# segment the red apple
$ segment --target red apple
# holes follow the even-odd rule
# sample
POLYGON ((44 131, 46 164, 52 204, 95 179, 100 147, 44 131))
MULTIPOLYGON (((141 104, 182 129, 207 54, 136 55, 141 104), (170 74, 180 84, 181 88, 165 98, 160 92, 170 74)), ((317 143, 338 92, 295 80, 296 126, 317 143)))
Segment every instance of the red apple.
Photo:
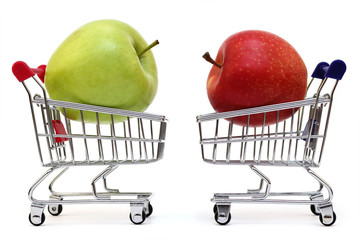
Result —
MULTIPOLYGON (((203 57, 214 64, 209 74, 207 82, 207 91, 210 102, 216 112, 222 112, 293 101, 305 99, 307 84, 307 69, 302 59, 295 49, 286 41, 278 36, 268 32, 256 30, 249 30, 236 33, 225 40, 219 50, 215 62, 207 52, 203 57)), ((263 114, 251 115, 249 126, 263 126, 263 114)), ((265 125, 276 124, 277 112, 266 113, 266 120, 265 125)), ((290 110, 283 110, 279 112, 279 121, 283 121, 291 116, 294 111, 290 110)), ((247 124, 247 117, 238 117, 234 119, 234 123, 243 126, 247 124)))

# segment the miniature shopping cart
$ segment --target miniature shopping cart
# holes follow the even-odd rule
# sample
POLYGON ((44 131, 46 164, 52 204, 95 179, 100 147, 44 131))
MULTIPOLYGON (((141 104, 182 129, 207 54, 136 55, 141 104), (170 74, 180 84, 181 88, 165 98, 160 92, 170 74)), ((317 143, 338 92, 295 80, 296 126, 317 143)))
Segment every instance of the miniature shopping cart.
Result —
POLYGON ((312 79, 307 87, 308 93, 312 83, 321 79, 317 92, 311 97, 303 100, 226 112, 201 115, 197 116, 197 120, 199 128, 202 158, 206 162, 214 164, 233 165, 248 165, 252 171, 260 177, 260 184, 258 189, 251 189, 244 193, 215 193, 211 201, 215 203, 213 210, 216 222, 222 225, 229 223, 231 219, 230 209, 231 203, 269 203, 292 204, 308 204, 314 214, 318 215, 322 224, 329 226, 337 220, 332 206, 333 192, 329 184, 316 174, 312 169, 320 166, 325 143, 335 88, 345 72, 346 66, 342 60, 336 60, 330 64, 323 62, 318 64, 312 75, 312 79), (296 167, 303 167, 321 186, 318 190, 306 192, 271 192, 271 180, 259 170, 257 166, 296 167), (335 85, 330 89, 330 94, 322 94, 325 84, 329 78, 335 79, 335 85), (291 111, 291 117, 283 121, 278 121, 282 111, 291 111), (250 126, 251 119, 260 117, 263 126, 250 126), (266 126, 267 116, 276 116, 275 124, 266 126), (239 118, 245 119, 243 126, 235 125, 233 121, 239 118))
POLYGON ((44 209, 47 204, 50 215, 57 216, 62 212, 64 204, 118 204, 125 203, 130 204, 130 220, 136 224, 140 224, 152 213, 153 209, 149 199, 152 193, 148 192, 122 192, 108 187, 106 179, 120 164, 145 164, 155 162, 163 157, 167 119, 163 116, 104 107, 52 100, 48 98, 43 84, 35 77, 36 73, 43 82, 46 65, 35 69, 31 68, 25 63, 20 61, 13 64, 13 73, 25 88, 28 94, 38 150, 42 166, 50 168, 32 185, 29 191, 29 198, 31 202, 31 211, 29 217, 30 222, 37 226, 42 224, 45 220, 44 209), (56 192, 53 184, 72 166, 107 166, 91 182, 89 192, 56 192), (49 188, 51 194, 49 200, 39 200, 34 197, 34 191, 52 172, 58 172, 50 183, 49 188), (79 110, 81 117, 81 121, 70 120, 66 115, 68 109, 79 110), (91 111, 96 117, 96 123, 87 123, 84 119, 83 115, 91 111), (104 114, 108 114, 110 122, 106 124, 101 124, 98 117, 104 114), (30 85, 39 89, 41 94, 31 94, 30 85), (102 178, 104 191, 99 191, 96 184, 102 178), (120 115, 126 120, 119 123, 113 120, 120 115), (34 82, 24 81, 29 78, 33 78, 34 82))

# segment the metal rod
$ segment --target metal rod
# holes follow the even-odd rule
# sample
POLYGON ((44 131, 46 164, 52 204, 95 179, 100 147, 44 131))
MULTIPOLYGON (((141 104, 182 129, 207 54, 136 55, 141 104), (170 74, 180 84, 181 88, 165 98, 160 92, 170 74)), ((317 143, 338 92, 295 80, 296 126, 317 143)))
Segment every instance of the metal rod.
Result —
MULTIPOLYGON (((284 148, 285 140, 283 137, 281 149, 281 160, 283 160, 283 156, 284 148)), ((283 136, 284 138, 285 137, 286 127, 286 121, 284 121, 283 124, 283 136)))
MULTIPOLYGON (((200 142, 201 150, 202 158, 205 159, 204 151, 204 147, 202 143, 203 139, 202 133, 202 129, 201 122, 198 122, 199 134, 200 138, 200 142)), ((215 162, 215 158, 213 158, 214 164, 215 162)))
MULTIPOLYGON (((297 127, 297 137, 301 135, 300 134, 302 126, 302 122, 304 110, 304 106, 300 108, 298 112, 297 127)), ((299 138, 297 138, 296 141, 295 146, 294 159, 297 160, 298 144, 299 138)))
MULTIPOLYGON (((248 115, 247 118, 246 131, 245 135, 245 139, 248 139, 248 135, 250 120, 250 115, 248 115)), ((244 149, 243 158, 244 158, 246 154, 247 142, 246 140, 244 144, 244 149)))
MULTIPOLYGON (((126 140, 124 142, 125 148, 126 158, 124 159, 128 159, 128 147, 127 142, 126 140)), ((124 120, 123 125, 124 139, 126 139, 127 139, 126 128, 126 124, 124 120)))
MULTIPOLYGON (((293 107, 292 110, 291 122, 290 131, 290 137, 294 136, 293 135, 293 127, 295 110, 293 107)), ((292 137, 289 141, 288 153, 287 158, 287 164, 289 164, 291 152, 292 141, 292 137)))
MULTIPOLYGON (((99 160, 104 160, 104 156, 102 142, 101 138, 98 138, 97 140, 98 144, 99 160)), ((96 124, 97 136, 100 137, 101 137, 101 132, 100 128, 99 115, 97 111, 96 114, 96 124)))
MULTIPOLYGON (((138 134, 138 138, 141 139, 141 135, 140 124, 140 120, 138 117, 137 122, 138 134)), ((140 155, 139 159, 142 159, 142 151, 141 142, 139 142, 139 151, 140 155)))
POLYGON ((89 163, 89 155, 87 142, 86 137, 85 123, 84 121, 83 112, 84 111, 80 110, 81 121, 82 127, 83 135, 85 150, 85 154, 86 158, 85 158, 89 163))
POLYGON ((256 136, 257 136, 256 133, 256 127, 252 128, 254 129, 254 134, 253 149, 253 160, 257 159, 256 158, 256 141, 257 143, 256 136))
MULTIPOLYGON (((99 112, 107 114, 112 114, 122 116, 127 116, 130 118, 139 118, 151 120, 159 122, 166 122, 167 120, 165 116, 161 115, 149 114, 150 113, 132 111, 120 109, 104 107, 100 106, 84 104, 54 100, 38 97, 32 102, 39 104, 43 104, 45 100, 46 101, 48 105, 60 107, 64 107, 70 109, 74 109, 93 112, 99 112)), ((39 86, 41 86, 40 82, 39 84, 38 82, 39 86)))
MULTIPOLYGON (((102 135, 102 136, 87 134, 89 135, 84 136, 81 134, 70 134, 72 135, 66 134, 54 134, 54 137, 67 137, 85 139, 93 139, 98 140, 96 139, 109 140, 113 140, 111 139, 122 141, 144 142, 152 142, 156 143, 161 142, 161 139, 152 139, 148 138, 142 139, 144 138, 138 139, 140 138, 120 137, 115 137, 102 135)), ((48 134, 43 134, 39 133, 38 136, 41 137, 47 137, 50 135, 48 134)), ((59 148, 55 146, 51 149, 54 149, 59 148)))
POLYGON ((229 163, 230 159, 231 145, 230 139, 231 140, 233 126, 233 122, 234 120, 232 117, 230 124, 229 122, 228 133, 228 137, 227 135, 229 142, 227 143, 226 154, 226 159, 229 163))
POLYGON ((273 151, 272 164, 275 160, 276 150, 277 141, 278 133, 279 117, 279 111, 277 111, 276 121, 275 130, 275 137, 273 151))
POLYGON ((315 119, 317 108, 318 106, 320 93, 326 82, 328 78, 324 78, 321 83, 317 91, 316 96, 315 103, 313 107, 314 110, 312 114, 310 115, 312 115, 309 119, 311 122, 310 126, 308 130, 305 146, 303 157, 303 161, 304 159, 305 161, 306 151, 309 147, 311 137, 313 129, 313 127, 315 119))
POLYGON ((53 146, 55 145, 55 141, 54 136, 53 137, 54 132, 51 116, 50 109, 47 96, 46 91, 42 84, 33 76, 32 78, 37 84, 41 89, 43 94, 44 99, 44 103, 46 111, 47 121, 49 128, 49 132, 51 141, 51 145, 53 146))
POLYGON ((319 156, 318 164, 320 164, 322 157, 324 147, 327 134, 328 127, 329 123, 330 115, 332 107, 334 93, 336 88, 339 81, 340 80, 336 80, 335 85, 333 87, 330 97, 330 103, 328 107, 328 111, 325 126, 324 131, 324 135, 323 139, 319 156))
POLYGON ((244 141, 243 141, 245 133, 245 128, 246 127, 242 126, 242 133, 241 138, 242 142, 241 140, 240 156, 240 160, 243 161, 245 160, 244 155, 244 149, 243 151, 244 145, 244 141))
POLYGON ((114 160, 119 160, 117 145, 115 137, 116 137, 115 129, 114 118, 112 114, 110 115, 111 117, 111 122, 110 126, 111 130, 111 135, 113 138, 113 140, 111 140, 112 144, 112 155, 114 160))
MULTIPOLYGON (((64 115, 65 119, 65 124, 67 133, 70 135, 72 134, 71 129, 71 124, 68 118, 67 119, 66 108, 63 108, 64 115)), ((70 150, 71 156, 71 160, 73 161, 75 160, 73 140, 70 136, 68 139, 69 139, 70 150)))
MULTIPOLYGON (((49 131, 47 127, 48 125, 46 121, 45 112, 44 113, 45 106, 41 105, 40 107, 41 109, 41 113, 43 122, 44 130, 45 134, 47 134, 46 140, 48 148, 50 160, 52 162, 54 161, 52 153, 52 147, 50 141, 51 141, 50 138, 51 136, 48 131, 49 131)), ((40 134, 38 132, 37 137, 38 138, 39 138, 40 134)))
POLYGON ((49 191, 54 195, 57 195, 57 192, 54 191, 53 188, 54 183, 69 169, 69 167, 65 167, 60 173, 56 175, 52 181, 50 183, 48 187, 49 191))
POLYGON ((266 186, 265 191, 263 194, 259 195, 254 195, 252 198, 255 200, 259 200, 266 199, 269 195, 270 191, 271 183, 270 179, 258 169, 254 166, 253 165, 249 165, 250 169, 254 171, 262 180, 266 182, 266 186))
MULTIPOLYGON (((144 139, 146 139, 144 129, 143 123, 142 119, 139 119, 141 132, 143 140, 144 139)), ((143 141, 144 152, 145 156, 145 160, 148 161, 148 156, 146 143, 147 142, 143 141)))
MULTIPOLYGON (((212 157, 215 164, 217 153, 217 146, 216 142, 213 146, 213 150, 212 157)), ((214 139, 217 140, 218 136, 219 120, 218 118, 216 121, 215 132, 215 134, 214 139)))
POLYGON ((268 137, 267 152, 267 159, 270 163, 270 126, 268 126, 267 130, 268 128, 268 137))
POLYGON ((264 132, 265 128, 266 116, 266 112, 262 113, 264 114, 263 119, 261 134, 261 138, 259 150, 258 161, 259 163, 261 159, 261 157, 262 148, 263 144, 264 132))
MULTIPOLYGON (((272 136, 272 134, 265 134, 269 137, 257 138, 247 138, 239 136, 234 137, 230 140, 229 141, 227 137, 220 137, 216 140, 212 139, 214 138, 209 138, 203 139, 202 144, 217 144, 224 143, 243 142, 248 142, 265 140, 268 141, 281 140, 286 139, 284 140, 293 139, 302 139, 305 137, 301 136, 284 136, 286 137, 281 136, 275 137, 277 136, 272 136)), ((312 138, 316 139, 317 138, 323 138, 323 135, 312 135, 312 138)))
MULTIPOLYGON (((130 141, 130 150, 131 160, 134 161, 134 157, 133 146, 132 141, 130 141)), ((130 119, 131 118, 127 117, 128 129, 129 133, 129 137, 132 138, 131 130, 130 119)))
MULTIPOLYGON (((259 107, 249 108, 240 110, 232 111, 217 113, 206 114, 197 116, 197 121, 210 121, 218 119, 228 119, 233 117, 237 117, 251 115, 260 113, 277 111, 300 107, 308 105, 311 105, 315 103, 315 99, 311 98, 307 98, 307 99, 302 100, 283 103, 263 106, 259 107)), ((320 103, 326 103, 330 101, 329 99, 324 97, 320 97, 318 101, 320 103)))
POLYGON ((114 193, 119 193, 119 190, 117 189, 113 189, 108 187, 107 184, 107 178, 114 170, 118 168, 118 165, 111 165, 111 170, 108 171, 102 176, 103 178, 104 189, 109 192, 114 193))
MULTIPOLYGON (((150 126, 151 140, 155 139, 153 137, 153 121, 152 120, 148 121, 150 122, 150 126)), ((152 158, 154 158, 155 154, 154 146, 154 142, 151 142, 152 150, 152 158)))

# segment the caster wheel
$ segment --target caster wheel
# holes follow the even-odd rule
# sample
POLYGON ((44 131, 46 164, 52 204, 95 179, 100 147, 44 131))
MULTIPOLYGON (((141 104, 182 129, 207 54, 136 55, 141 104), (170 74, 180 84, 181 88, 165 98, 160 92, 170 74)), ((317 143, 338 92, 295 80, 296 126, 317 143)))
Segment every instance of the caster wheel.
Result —
POLYGON ((149 202, 148 209, 148 213, 146 213, 146 218, 150 216, 153 212, 153 208, 151 204, 149 202))
POLYGON ((218 210, 216 203, 215 205, 214 203, 213 210, 214 215, 218 210))
POLYGON ((310 205, 310 209, 313 214, 316 215, 320 215, 320 213, 317 209, 315 205, 310 205))
MULTIPOLYGON (((223 219, 219 219, 219 216, 217 210, 215 213, 215 220, 218 224, 223 225, 224 225, 228 224, 231 220, 231 214, 230 212, 227 219, 223 221, 223 219)), ((216 205, 215 206, 216 208, 216 205)))
POLYGON ((144 209, 143 208, 142 214, 135 214, 134 218, 133 219, 131 212, 129 216, 129 217, 132 223, 136 224, 139 225, 137 224, 141 224, 145 221, 146 217, 146 214, 144 209))
POLYGON ((336 220, 336 216, 335 212, 333 212, 333 216, 331 220, 330 218, 330 221, 327 221, 325 222, 322 215, 320 213, 319 218, 320 222, 325 226, 330 226, 334 224, 336 220))
MULTIPOLYGON (((45 221, 45 214, 43 213, 41 214, 40 221, 38 221, 34 222, 31 216, 31 212, 29 215, 29 220, 31 224, 35 226, 39 226, 43 224, 45 221)), ((39 217, 38 215, 37 217, 39 217)))
POLYGON ((61 204, 59 205, 49 205, 48 207, 48 211, 51 215, 56 216, 60 215, 62 212, 63 208, 61 204))

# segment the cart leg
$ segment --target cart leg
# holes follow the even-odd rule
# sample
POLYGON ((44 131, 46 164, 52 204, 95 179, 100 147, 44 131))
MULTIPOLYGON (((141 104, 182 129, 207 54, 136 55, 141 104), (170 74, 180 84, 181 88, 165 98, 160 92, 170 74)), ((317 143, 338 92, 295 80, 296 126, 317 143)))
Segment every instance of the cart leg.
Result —
POLYGON ((211 201, 215 201, 215 204, 213 208, 214 216, 214 218, 217 223, 221 225, 225 225, 229 223, 231 219, 231 214, 230 212, 231 204, 229 195, 226 194, 222 195, 215 194, 213 200, 211 201))
POLYGON ((231 215, 230 210, 231 204, 229 203, 216 203, 214 207, 214 217, 216 222, 221 225, 225 225, 229 223, 231 219, 231 215))
POLYGON ((259 189, 251 190, 252 189, 248 190, 249 195, 250 194, 254 194, 255 195, 251 197, 254 199, 258 199, 256 200, 264 199, 268 197, 270 193, 271 182, 269 178, 253 165, 249 165, 249 166, 251 169, 253 171, 261 178, 260 185, 259 189), (259 194, 263 187, 263 182, 266 182, 266 186, 264 194, 259 195, 259 194))
POLYGON ((118 168, 118 166, 117 165, 113 165, 109 167, 111 167, 111 170, 107 171, 104 175, 103 173, 103 181, 105 190, 111 193, 119 193, 119 190, 117 189, 108 188, 107 183, 107 179, 106 179, 108 175, 114 171, 114 170, 118 168))
MULTIPOLYGON (((323 201, 324 199, 323 194, 319 193, 320 194, 317 194, 310 196, 310 200, 313 201, 323 201)), ((319 205, 317 204, 312 204, 310 207, 312 213, 316 215, 320 215, 319 205)))
MULTIPOLYGON (((324 200, 317 204, 317 209, 319 213, 319 218, 321 223, 326 226, 330 226, 335 223, 336 219, 336 215, 334 211, 333 210, 332 202, 331 202, 333 198, 333 193, 332 189, 329 184, 318 175, 312 170, 309 168, 305 168, 311 176, 312 176, 320 183, 321 189, 323 185, 328 192, 328 198, 324 200)), ((323 196, 318 195, 318 199, 314 199, 314 201, 322 200, 323 196)), ((316 206, 315 208, 315 213, 316 211, 316 206)))
POLYGON ((150 201, 146 201, 145 204, 145 209, 146 217, 149 217, 152 213, 153 212, 153 208, 151 204, 150 205, 150 201))
POLYGON ((110 195, 99 195, 96 190, 96 182, 102 178, 106 175, 113 171, 113 165, 111 165, 109 166, 94 178, 91 184, 92 186, 92 192, 95 198, 100 199, 110 199, 110 195))
MULTIPOLYGON (((48 211, 51 215, 56 216, 60 215, 62 212, 63 208, 62 204, 49 204, 48 207, 48 211)), ((64 199, 60 196, 52 195, 50 196, 50 200, 61 201, 64 199)))
POLYGON ((248 189, 247 192, 249 194, 256 194, 260 193, 263 187, 263 183, 264 181, 262 178, 260 181, 259 188, 255 189, 248 189))
POLYGON ((57 195, 57 193, 53 190, 53 186, 56 181, 70 168, 68 167, 64 168, 60 173, 58 173, 50 183, 48 188, 52 195, 57 195))
POLYGON ((43 212, 44 210, 45 205, 37 204, 31 204, 31 210, 29 215, 29 219, 30 223, 36 226, 39 226, 43 224, 45 220, 45 216, 43 212))
POLYGON ((44 180, 46 178, 57 168, 55 167, 49 169, 34 183, 29 190, 28 195, 29 198, 32 203, 31 206, 31 210, 29 216, 29 220, 33 225, 38 226, 39 226, 44 223, 45 219, 45 216, 43 212, 45 205, 42 200, 35 199, 33 195, 35 190, 44 180))
POLYGON ((143 195, 141 194, 140 194, 136 197, 139 199, 145 200, 144 201, 144 208, 146 216, 147 217, 148 217, 152 214, 153 210, 153 208, 148 198, 149 198, 151 194, 149 193, 143 195))
POLYGON ((333 210, 332 204, 328 204, 324 205, 321 205, 318 207, 320 212, 319 219, 322 224, 326 226, 330 226, 334 224, 336 220, 336 215, 334 211, 333 210))
POLYGON ((322 187, 326 187, 325 188, 328 192, 328 198, 324 200, 324 204, 327 203, 331 203, 331 202, 333 198, 333 193, 332 189, 329 184, 318 175, 312 170, 310 168, 306 167, 307 172, 319 182, 321 191, 322 187))
POLYGON ((33 197, 33 194, 35 190, 45 178, 49 176, 56 168, 57 167, 54 167, 49 169, 33 184, 29 190, 28 195, 28 196, 30 200, 33 204, 37 204, 41 205, 41 202, 33 197))
POLYGON ((146 217, 146 212, 145 208, 144 203, 135 202, 131 202, 130 205, 131 213, 130 211, 130 216, 129 216, 131 221, 135 224, 140 224, 144 222, 146 217))

